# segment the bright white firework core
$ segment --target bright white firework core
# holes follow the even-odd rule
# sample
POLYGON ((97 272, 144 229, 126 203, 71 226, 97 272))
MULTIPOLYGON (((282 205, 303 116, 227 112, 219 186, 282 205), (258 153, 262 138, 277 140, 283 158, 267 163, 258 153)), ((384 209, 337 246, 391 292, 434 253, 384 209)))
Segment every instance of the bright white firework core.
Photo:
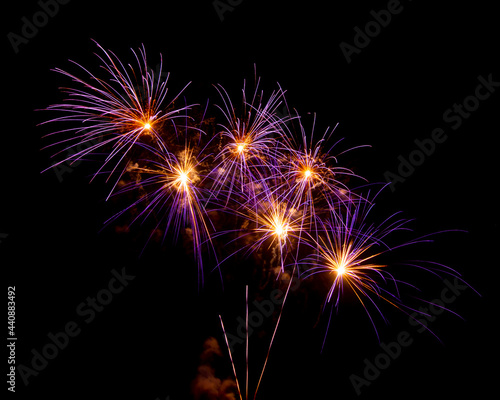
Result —
POLYGON ((279 237, 285 236, 287 233, 287 226, 286 226, 283 224, 276 224, 274 229, 274 233, 279 237))
POLYGON ((184 185, 186 185, 189 179, 187 174, 183 172, 182 171, 179 175, 179 182, 184 185))

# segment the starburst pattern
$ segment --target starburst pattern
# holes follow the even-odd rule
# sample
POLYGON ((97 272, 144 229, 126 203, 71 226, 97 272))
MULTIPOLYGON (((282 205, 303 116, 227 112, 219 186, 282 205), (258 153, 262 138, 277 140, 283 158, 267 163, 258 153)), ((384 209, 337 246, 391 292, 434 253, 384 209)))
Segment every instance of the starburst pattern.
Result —
POLYGON ((98 151, 105 152, 105 157, 94 176, 100 173, 106 173, 110 176, 116 172, 121 176, 124 164, 126 167, 131 150, 138 144, 152 142, 160 148, 163 144, 160 132, 164 130, 175 131, 175 120, 186 117, 186 113, 192 106, 188 105, 177 107, 175 104, 183 90, 171 98, 167 98, 169 75, 162 81, 161 76, 162 63, 157 75, 148 66, 144 47, 133 53, 137 62, 137 70, 125 67, 114 53, 107 51, 97 44, 103 55, 98 56, 106 75, 101 78, 74 62, 87 76, 87 80, 58 68, 53 70, 71 79, 79 88, 61 88, 68 96, 64 103, 49 106, 46 110, 63 114, 62 116, 48 120, 47 123, 65 123, 69 127, 49 134, 64 135, 64 138, 46 147, 58 145, 65 147, 54 155, 64 152, 70 153, 69 157, 59 161, 50 167, 67 162, 72 163, 86 158, 92 155, 98 155, 98 151))
MULTIPOLYGON (((189 238, 198 268, 200 287, 204 284, 204 255, 207 249, 214 255, 217 268, 241 254, 246 257, 259 252, 274 268, 277 277, 286 273, 293 277, 296 271, 301 279, 320 279, 329 286, 324 303, 338 310, 346 291, 353 293, 363 307, 377 332, 373 310, 385 320, 380 303, 387 303, 405 312, 413 310, 402 301, 401 288, 414 286, 395 277, 392 264, 382 261, 384 256, 404 246, 430 241, 429 236, 388 244, 403 231, 408 231, 408 221, 396 213, 378 223, 372 216, 376 198, 362 187, 370 188, 357 173, 340 163, 347 152, 364 146, 340 150, 341 140, 331 141, 336 128, 327 128, 319 138, 315 137, 316 115, 313 115, 312 128, 308 134, 302 116, 279 116, 278 108, 286 103, 284 90, 279 87, 267 95, 260 88, 260 78, 255 77, 255 88, 249 96, 246 81, 243 86, 241 103, 236 105, 227 91, 220 85, 214 85, 219 96, 213 112, 223 119, 207 116, 208 107, 201 111, 197 105, 181 104, 180 96, 186 87, 174 96, 168 96, 168 75, 163 81, 161 71, 156 75, 148 66, 144 47, 133 53, 137 63, 136 69, 124 66, 117 56, 98 45, 103 55, 97 55, 106 76, 100 77, 79 66, 88 77, 84 79, 59 69, 54 70, 71 79, 78 88, 64 88, 65 102, 47 107, 48 112, 63 114, 46 122, 63 123, 68 127, 48 134, 63 137, 45 147, 64 146, 54 156, 71 149, 70 156, 51 165, 97 157, 101 163, 94 175, 105 174, 117 177, 108 196, 136 195, 136 199, 108 220, 107 225, 131 214, 130 225, 151 219, 155 220, 149 240, 158 229, 175 237, 189 238), (363 186, 351 184, 353 179, 363 181, 363 186), (236 250, 227 250, 228 244, 238 244, 236 250), (229 221, 230 229, 219 221, 229 221)), ((435 274, 459 275, 454 270, 441 264, 420 261, 405 264, 435 274)), ((281 316, 281 308, 255 394, 257 393, 281 316)), ((248 370, 245 395, 248 399, 248 370)), ((332 316, 331 311, 325 339, 332 316)))

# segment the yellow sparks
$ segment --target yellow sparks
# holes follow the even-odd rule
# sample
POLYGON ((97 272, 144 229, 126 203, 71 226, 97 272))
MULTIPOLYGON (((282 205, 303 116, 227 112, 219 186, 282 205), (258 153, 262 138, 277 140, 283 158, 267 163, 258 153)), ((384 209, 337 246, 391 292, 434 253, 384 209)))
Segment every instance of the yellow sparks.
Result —
POLYGON ((277 223, 275 227, 274 226, 274 231, 276 235, 280 237, 286 235, 287 229, 287 228, 284 224, 280 223, 277 223))
POLYGON ((176 177, 175 182, 178 186, 178 187, 183 189, 186 190, 188 189, 188 185, 191 181, 188 175, 190 171, 179 169, 180 170, 176 170, 176 177))

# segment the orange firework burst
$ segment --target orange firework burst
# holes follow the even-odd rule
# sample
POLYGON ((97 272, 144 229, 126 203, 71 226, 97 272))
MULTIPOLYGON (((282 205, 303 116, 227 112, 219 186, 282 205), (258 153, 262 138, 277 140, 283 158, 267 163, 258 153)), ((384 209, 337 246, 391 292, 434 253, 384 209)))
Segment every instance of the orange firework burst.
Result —
MULTIPOLYGON (((141 175, 141 179, 130 183, 122 188, 117 195, 127 191, 140 189, 144 194, 128 208, 144 203, 143 210, 136 216, 132 223, 141 218, 145 218, 154 212, 158 217, 157 229, 161 223, 165 223, 165 232, 172 228, 175 238, 179 235, 181 229, 186 229, 192 239, 195 259, 198 264, 200 281, 203 282, 202 253, 203 244, 211 243, 209 218, 205 206, 205 197, 200 184, 202 180, 198 169, 206 158, 200 153, 195 154, 194 148, 185 143, 184 147, 180 145, 175 153, 168 152, 152 148, 148 149, 153 158, 144 161, 144 168, 138 165, 128 168, 132 171, 141 175)), ((126 209, 107 221, 115 219, 123 213, 126 209)))
POLYGON ((314 114, 311 135, 307 135, 301 119, 297 117, 301 135, 301 142, 298 146, 291 135, 284 136, 286 153, 280 160, 280 166, 282 177, 281 190, 287 192, 287 197, 291 198, 296 207, 303 207, 303 214, 310 218, 310 224, 316 224, 318 220, 328 217, 330 213, 349 206, 349 204, 360 200, 359 196, 354 195, 343 180, 349 177, 361 178, 351 170, 338 165, 337 157, 331 154, 337 143, 328 149, 324 148, 335 128, 326 130, 319 140, 313 141, 316 118, 314 114))
POLYGON ((400 247, 416 243, 423 240, 418 239, 391 247, 384 242, 387 236, 397 231, 408 230, 406 226, 409 220, 396 218, 397 213, 388 218, 380 224, 367 223, 367 216, 375 203, 363 203, 354 205, 350 202, 345 211, 332 213, 329 220, 322 222, 316 238, 311 237, 306 243, 314 250, 299 263, 307 269, 301 274, 303 279, 318 274, 327 274, 330 287, 325 300, 325 304, 332 302, 334 307, 338 308, 344 291, 348 290, 354 294, 366 312, 378 336, 378 333, 370 311, 372 306, 385 321, 385 317, 375 300, 380 299, 401 310, 408 308, 401 302, 398 285, 406 283, 394 278, 385 264, 376 262, 377 258, 382 254, 400 247))
POLYGON ((276 118, 276 110, 284 99, 284 92, 281 88, 273 92, 265 101, 263 93, 258 91, 259 81, 257 81, 255 91, 251 100, 247 100, 245 87, 243 91, 243 102, 241 111, 236 110, 228 94, 221 85, 216 86, 224 106, 217 106, 225 118, 225 124, 219 124, 221 141, 221 148, 215 158, 215 164, 212 175, 214 180, 213 192, 220 197, 221 191, 227 199, 235 192, 251 190, 253 182, 258 181, 266 177, 274 166, 278 151, 279 139, 282 135, 283 125, 289 118, 276 118))
POLYGON ((67 151, 70 155, 50 167, 63 163, 78 161, 92 154, 96 154, 98 149, 109 147, 106 151, 107 155, 102 165, 94 176, 105 171, 102 170, 114 160, 109 176, 115 172, 123 161, 126 166, 130 160, 126 157, 135 145, 153 141, 158 148, 165 144, 161 139, 161 130, 166 128, 167 123, 171 124, 172 132, 176 132, 174 120, 186 116, 186 112, 193 106, 175 107, 174 103, 185 88, 171 99, 167 101, 167 88, 168 74, 165 80, 160 79, 161 69, 157 75, 147 65, 146 53, 144 48, 139 49, 139 54, 132 50, 138 65, 137 71, 132 68, 127 69, 112 52, 106 50, 97 44, 105 56, 98 56, 109 77, 101 79, 76 63, 89 76, 87 81, 58 68, 53 70, 68 77, 81 86, 81 89, 67 88, 62 89, 69 96, 64 103, 50 106, 45 110, 65 113, 65 115, 45 122, 71 123, 75 126, 49 134, 48 136, 61 133, 72 136, 48 146, 62 145, 66 146, 53 156, 67 151))

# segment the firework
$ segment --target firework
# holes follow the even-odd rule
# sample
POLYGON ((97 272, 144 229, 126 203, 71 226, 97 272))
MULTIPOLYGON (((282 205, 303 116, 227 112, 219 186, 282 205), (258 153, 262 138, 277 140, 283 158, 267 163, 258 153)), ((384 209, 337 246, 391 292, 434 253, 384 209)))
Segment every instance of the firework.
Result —
POLYGON ((129 65, 128 69, 122 64, 116 55, 97 44, 103 55, 97 55, 106 74, 102 79, 76 63, 88 76, 86 80, 58 68, 53 70, 72 79, 80 88, 62 88, 68 97, 64 103, 49 106, 46 110, 65 114, 46 122, 71 123, 70 127, 46 135, 62 134, 64 138, 48 146, 63 145, 64 149, 53 155, 55 156, 65 151, 70 154, 67 158, 57 162, 50 167, 67 162, 71 163, 84 159, 90 155, 98 155, 98 149, 106 153, 104 161, 94 176, 101 173, 118 173, 119 177, 128 164, 130 151, 136 144, 153 142, 156 146, 163 146, 160 131, 169 129, 176 133, 175 123, 176 119, 185 117, 186 113, 192 106, 177 107, 174 103, 185 88, 171 99, 167 99, 167 83, 169 75, 162 81, 161 76, 162 63, 158 74, 148 67, 145 49, 141 48, 138 53, 132 50, 137 62, 137 71, 129 65), (109 167, 110 171, 104 171, 104 167, 109 167))
MULTIPOLYGON (((235 201, 230 212, 242 221, 240 227, 235 230, 237 234, 237 240, 241 243, 235 253, 231 254, 228 258, 239 252, 243 252, 247 256, 252 254, 265 252, 270 265, 279 266, 279 273, 283 272, 288 259, 296 260, 293 249, 297 251, 301 247, 301 243, 306 237, 305 232, 310 228, 302 212, 303 208, 296 207, 291 198, 287 198, 284 192, 280 192, 274 180, 262 181, 255 185, 252 194, 247 194, 243 201, 235 201)), ((225 235, 233 231, 224 231, 220 235, 225 235)))
POLYGON ((277 117, 277 109, 284 100, 284 91, 280 88, 272 93, 266 101, 263 92, 259 90, 260 78, 256 84, 256 88, 251 99, 247 99, 245 84, 243 91, 242 107, 240 111, 235 108, 231 99, 226 90, 220 85, 215 86, 220 96, 223 106, 217 105, 224 117, 225 123, 219 125, 220 146, 219 151, 215 158, 213 173, 212 174, 214 195, 220 196, 222 192, 227 200, 236 192, 252 191, 254 182, 264 179, 273 172, 274 161, 279 153, 280 138, 282 134, 283 126, 289 119, 289 117, 277 117))
POLYGON ((284 136, 286 151, 280 160, 280 165, 283 178, 281 189, 297 208, 303 207, 302 214, 307 215, 311 226, 315 225, 319 219, 362 199, 359 195, 344 182, 346 178, 356 177, 365 180, 349 169, 338 165, 338 156, 355 148, 344 151, 336 156, 332 155, 333 150, 338 144, 340 140, 335 143, 330 147, 326 148, 337 125, 332 129, 327 128, 319 140, 313 141, 316 118, 314 114, 311 132, 308 137, 299 115, 296 119, 300 129, 300 143, 296 144, 293 135, 288 134, 284 136))
MULTIPOLYGON (((206 248, 215 255, 217 268, 222 264, 214 242, 225 242, 223 262, 241 251, 246 257, 260 252, 262 262, 255 264, 256 269, 264 270, 264 262, 269 262, 276 276, 291 271, 291 278, 297 272, 301 279, 316 278, 328 284, 324 305, 338 310, 346 291, 353 293, 366 312, 378 336, 374 315, 378 314, 386 321, 379 303, 386 302, 404 312, 416 311, 403 302, 399 287, 412 285, 395 277, 388 263, 382 262, 386 254, 400 247, 431 240, 426 236, 389 246, 389 236, 409 230, 408 221, 396 213, 379 223, 370 221, 376 195, 372 198, 350 184, 350 178, 362 178, 352 170, 339 164, 339 156, 360 146, 334 154, 340 141, 331 142, 336 127, 326 129, 319 139, 313 138, 317 118, 314 114, 311 132, 307 134, 300 115, 281 117, 278 108, 285 102, 285 91, 280 87, 267 96, 259 89, 260 79, 255 78, 255 89, 249 97, 244 83, 241 104, 237 107, 222 85, 214 85, 222 102, 216 106, 224 121, 216 124, 213 118, 206 118, 208 103, 197 126, 192 115, 197 109, 195 104, 179 106, 179 97, 187 85, 173 97, 167 97, 168 76, 161 80, 161 68, 156 75, 148 66, 144 47, 133 51, 138 67, 124 66, 114 54, 98 45, 103 54, 98 56, 106 76, 98 77, 77 64, 88 76, 86 80, 59 69, 54 70, 71 79, 79 88, 64 88, 68 97, 64 103, 50 106, 46 110, 64 114, 46 122, 71 124, 66 128, 46 135, 63 135, 62 139, 48 146, 61 145, 69 155, 55 164, 80 161, 92 156, 100 158, 102 163, 94 175, 106 174, 117 177, 109 195, 134 194, 137 198, 105 223, 110 223, 130 212, 135 214, 130 224, 151 219, 155 221, 149 240, 155 232, 164 230, 164 238, 169 231, 176 238, 182 234, 191 241, 201 285, 204 280, 203 256, 206 248), (232 230, 213 223, 210 216, 224 211, 225 223, 234 225, 232 230), (229 241, 236 245, 236 250, 225 249, 229 241), (293 126, 298 126, 298 140, 292 132, 293 126), (220 240, 227 234, 235 234, 230 240, 220 240), (207 135, 206 125, 210 125, 213 135, 207 135)), ((414 261, 403 264, 437 274, 459 275, 452 269, 434 262, 414 261)), ((263 376, 291 283, 290 279, 270 342, 266 358, 254 394, 255 398, 263 376)), ((248 285, 246 291, 246 323, 247 333, 245 398, 249 396, 248 375, 248 285)), ((323 345, 326 339, 332 316, 331 311, 323 345)), ((219 314, 226 342, 227 336, 219 314)), ((238 394, 243 397, 237 380, 238 394)), ((229 349, 235 375, 236 369, 229 349)))
POLYGON ((116 219, 131 208, 142 206, 141 210, 131 223, 155 215, 157 222, 153 234, 157 229, 164 228, 166 232, 172 231, 176 239, 182 231, 189 235, 192 241, 194 256, 199 268, 200 283, 203 283, 202 252, 203 246, 211 243, 210 231, 213 231, 206 206, 206 194, 204 189, 201 185, 203 165, 207 156, 203 156, 203 150, 189 144, 187 140, 175 147, 175 152, 166 151, 164 145, 157 148, 148 148, 151 158, 140 160, 129 167, 128 171, 135 175, 139 174, 139 178, 123 186, 115 195, 119 195, 131 191, 141 191, 141 196, 129 206, 111 218, 107 223, 116 219))
MULTIPOLYGON (((400 213, 395 213, 378 224, 369 221, 369 215, 374 206, 375 197, 370 201, 365 201, 350 204, 343 213, 332 213, 328 221, 322 221, 316 238, 311 237, 306 243, 311 247, 311 252, 299 263, 305 270, 301 275, 302 279, 319 275, 330 282, 330 287, 325 300, 325 305, 332 302, 332 310, 339 307, 345 290, 350 291, 359 301, 369 318, 378 338, 378 333, 371 309, 373 309, 387 322, 377 300, 381 300, 408 314, 408 310, 416 311, 402 301, 400 286, 416 288, 411 284, 395 277, 392 270, 387 264, 378 262, 382 255, 405 246, 432 241, 428 235, 390 246, 387 241, 389 236, 402 236, 396 232, 411 231, 408 225, 410 220, 399 217, 400 213)), ((458 273, 449 267, 436 263, 421 261, 412 263, 400 264, 415 267, 438 276, 442 273, 457 277, 458 273)), ((330 312, 325 341, 331 320, 330 312)))

